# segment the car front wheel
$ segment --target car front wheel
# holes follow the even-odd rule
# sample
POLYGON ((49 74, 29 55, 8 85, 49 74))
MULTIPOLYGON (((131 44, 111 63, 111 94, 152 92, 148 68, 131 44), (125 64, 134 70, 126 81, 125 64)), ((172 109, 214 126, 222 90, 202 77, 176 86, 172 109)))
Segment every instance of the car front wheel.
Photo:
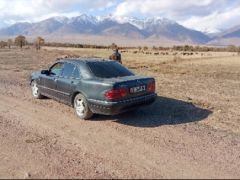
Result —
POLYGON ((92 117, 93 115, 93 114, 89 107, 86 99, 82 94, 79 94, 75 96, 74 101, 74 106, 77 116, 82 119, 86 120, 92 117))
POLYGON ((40 99, 44 97, 40 94, 38 86, 36 81, 34 79, 31 84, 31 88, 33 97, 37 99, 40 99))

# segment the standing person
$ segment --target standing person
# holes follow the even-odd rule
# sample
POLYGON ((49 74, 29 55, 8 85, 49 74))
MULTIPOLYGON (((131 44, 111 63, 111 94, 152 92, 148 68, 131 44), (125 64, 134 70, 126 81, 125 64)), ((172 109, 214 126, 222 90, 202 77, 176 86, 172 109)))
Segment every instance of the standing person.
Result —
POLYGON ((114 51, 114 52, 109 58, 109 59, 114 60, 120 63, 121 64, 122 64, 121 55, 118 50, 118 49, 117 47, 114 51))

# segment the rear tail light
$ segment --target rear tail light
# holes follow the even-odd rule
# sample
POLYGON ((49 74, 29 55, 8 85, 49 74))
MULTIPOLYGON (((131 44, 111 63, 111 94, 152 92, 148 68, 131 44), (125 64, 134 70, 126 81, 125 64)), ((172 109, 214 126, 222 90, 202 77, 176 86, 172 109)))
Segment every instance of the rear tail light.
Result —
POLYGON ((127 96, 128 94, 128 89, 124 88, 119 88, 121 89, 113 89, 108 91, 103 95, 109 100, 114 100, 123 98, 127 96))
POLYGON ((150 92, 155 92, 155 81, 154 81, 150 83, 149 83, 147 87, 147 91, 150 92))

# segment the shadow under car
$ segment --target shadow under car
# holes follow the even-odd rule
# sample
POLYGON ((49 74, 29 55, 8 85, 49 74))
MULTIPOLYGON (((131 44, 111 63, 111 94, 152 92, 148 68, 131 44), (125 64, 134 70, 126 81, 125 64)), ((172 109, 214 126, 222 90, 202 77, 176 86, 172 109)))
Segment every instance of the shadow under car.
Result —
MULTIPOLYGON (((212 111, 198 107, 190 102, 186 102, 181 100, 170 98, 158 96, 155 102, 151 105, 144 107, 138 109, 134 111, 127 112, 123 114, 112 116, 115 122, 131 126, 137 127, 148 128, 152 128, 164 125, 170 125, 183 124, 193 122, 201 121, 207 118, 212 112, 212 111)), ((96 121, 100 121, 104 119, 109 119, 105 117, 107 116, 97 115, 92 119, 96 121)))

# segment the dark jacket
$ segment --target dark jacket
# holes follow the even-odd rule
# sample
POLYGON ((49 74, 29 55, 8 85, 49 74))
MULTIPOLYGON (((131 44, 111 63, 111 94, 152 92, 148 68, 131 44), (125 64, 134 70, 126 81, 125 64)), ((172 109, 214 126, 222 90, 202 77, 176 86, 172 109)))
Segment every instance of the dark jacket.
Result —
POLYGON ((117 61, 122 64, 121 55, 118 51, 117 49, 109 58, 109 59, 117 61))

